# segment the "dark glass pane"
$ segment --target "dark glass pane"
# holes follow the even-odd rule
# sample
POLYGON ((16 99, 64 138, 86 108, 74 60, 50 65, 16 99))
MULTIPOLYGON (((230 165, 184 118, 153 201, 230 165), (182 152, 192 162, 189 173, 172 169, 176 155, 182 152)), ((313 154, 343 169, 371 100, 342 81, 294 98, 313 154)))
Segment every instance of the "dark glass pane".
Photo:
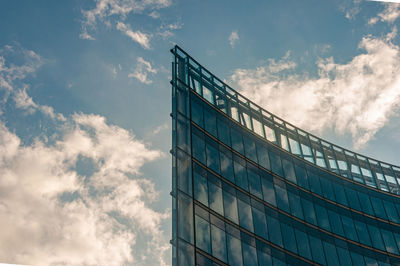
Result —
POLYGON ((283 240, 285 249, 287 249, 295 253, 297 253, 297 248, 295 236, 292 226, 285 223, 281 223, 281 227, 283 240))
POLYGON ((219 146, 220 150, 220 162, 221 172, 222 176, 226 178, 232 182, 233 183, 235 182, 234 177, 234 171, 233 166, 232 155, 230 151, 226 149, 221 146, 219 146))
POLYGON ((322 228, 326 230, 331 231, 328 215, 325 207, 322 206, 318 204, 314 204, 316 215, 318 221, 318 225, 322 228))
POLYGON ((353 263, 353 265, 358 266, 360 265, 361 266, 365 265, 365 263, 363 258, 364 257, 359 254, 354 252, 350 252, 353 263))
POLYGON ((191 166, 191 160, 189 156, 184 152, 178 149, 176 159, 177 157, 177 178, 178 188, 182 191, 183 191, 189 195, 192 195, 192 187, 191 166))
POLYGON ((373 216, 375 216, 370 200, 369 196, 367 194, 360 192, 358 192, 358 195, 360 200, 360 204, 363 212, 364 212, 373 216))
POLYGON ((304 213, 304 216, 306 221, 315 225, 318 225, 317 222, 314 209, 313 204, 312 202, 304 198, 301 198, 302 205, 304 213))
POLYGON ((330 221, 330 223, 332 228, 332 232, 339 235, 344 236, 344 233, 340 216, 337 212, 330 210, 328 210, 328 214, 330 221))
POLYGON ((295 169, 298 185, 304 188, 309 189, 307 173, 303 166, 298 166, 300 165, 295 164, 295 169))
POLYGON ((276 153, 272 151, 270 151, 269 156, 270 154, 270 158, 272 171, 273 172, 282 177, 284 177, 282 167, 280 156, 276 153))
POLYGON ((194 265, 194 251, 193 246, 183 241, 178 241, 178 261, 179 265, 194 265))
POLYGON ((254 232, 252 217, 251 209, 250 205, 243 201, 239 199, 238 200, 239 220, 239 225, 252 232, 254 232))
POLYGON ((335 196, 332 187, 331 182, 325 178, 323 176, 321 179, 320 177, 322 192, 324 197, 333 201, 337 200, 335 198, 335 196))
POLYGON ((237 224, 239 224, 238 218, 237 201, 236 197, 230 193, 226 191, 223 191, 224 203, 224 207, 225 217, 226 217, 237 224))
POLYGON ((301 256, 310 259, 312 259, 311 255, 311 251, 310 248, 307 234, 297 229, 295 229, 295 233, 297 242, 298 251, 301 256))
POLYGON ((365 223, 362 222, 357 220, 354 220, 354 224, 358 234, 358 238, 360 239, 360 242, 366 245, 371 246, 371 243, 370 238, 368 232, 368 230, 365 223))
POLYGON ((218 173, 220 173, 220 169, 219 154, 218 146, 214 141, 209 138, 207 138, 206 146, 207 162, 207 166, 214 171, 218 173))
POLYGON ((284 158, 283 157, 282 162, 283 168, 285 176, 286 179, 294 183, 297 183, 296 177, 294 169, 292 162, 284 158))
POLYGON ((248 244, 244 242, 242 242, 243 256, 244 265, 247 266, 256 266, 258 265, 257 258, 256 249, 248 244))
POLYGON ((368 230, 370 234, 371 239, 373 247, 377 248, 378 249, 385 250, 385 249, 380 232, 378 228, 372 225, 368 224, 367 223, 368 230))
POLYGON ((356 191, 352 190, 354 189, 348 188, 346 187, 345 189, 348 201, 351 208, 357 210, 361 211, 361 207, 359 201, 356 191))
POLYGON ((379 198, 371 196, 372 197, 370 197, 373 208, 375 213, 377 217, 384 219, 388 219, 387 218, 384 207, 382 202, 379 198))
POLYGON ((337 255, 335 246, 332 244, 324 241, 323 244, 326 256, 327 264, 329 266, 334 266, 339 265, 339 261, 337 255))
POLYGON ((197 97, 193 96, 191 98, 191 106, 192 112, 191 110, 192 120, 201 127, 204 128, 203 117, 203 107, 201 101, 197 97))
POLYGON ((269 156, 268 151, 262 144, 258 143, 257 142, 257 147, 258 163, 263 167, 269 170, 271 169, 270 166, 269 156))
POLYGON ((332 182, 333 187, 334 189, 336 200, 339 203, 346 206, 348 205, 346 196, 344 190, 343 185, 339 184, 335 182, 332 182))
POLYGON ((231 134, 232 148, 240 153, 244 155, 244 151, 243 146, 242 137, 241 133, 236 130, 235 128, 231 128, 231 134))
POLYGON ((194 178, 194 196, 196 200, 202 203, 207 206, 208 206, 208 190, 207 179, 204 175, 207 173, 201 173, 199 170, 202 168, 198 167, 199 169, 197 172, 195 167, 194 178))
POLYGON ((264 212, 259 210, 258 209, 253 207, 252 209, 254 225, 255 234, 265 239, 268 239, 267 228, 266 217, 264 212))
POLYGON ((182 193, 178 193, 178 236, 187 241, 188 242, 193 243, 193 204, 191 198, 190 198, 186 196, 182 193))
POLYGON ((311 235, 309 235, 310 244, 312 248, 311 251, 312 251, 312 255, 315 261, 323 265, 326 265, 323 247, 322 246, 321 240, 311 235))
POLYGON ((259 265, 272 265, 272 262, 271 255, 267 253, 265 253, 259 250, 257 250, 258 256, 259 265))
POLYGON ((236 185, 246 190, 247 191, 249 190, 248 187, 247 175, 245 165, 245 161, 242 159, 236 156, 234 158, 234 165, 235 177, 236 185))
POLYGON ((274 178, 274 185, 276 193, 277 207, 289 213, 290 213, 288 195, 287 197, 286 187, 285 183, 280 180, 279 180, 276 178, 274 178))
POLYGON ((288 191, 289 205, 290 205, 291 213, 292 215, 297 217, 301 219, 304 219, 303 212, 301 204, 300 198, 297 194, 291 193, 293 192, 288 191))
POLYGON ((400 223, 400 220, 396 209, 393 203, 385 200, 383 200, 384 208, 385 206, 386 213, 390 221, 397 223, 400 223))
POLYGON ((218 139, 224 143, 225 144, 229 146, 231 146, 230 137, 229 126, 228 122, 224 120, 219 119, 217 120, 218 124, 218 139))
POLYGON ((204 164, 206 164, 205 146, 204 135, 204 134, 194 128, 192 130, 192 149, 194 158, 195 158, 199 161, 204 164))
POLYGON ((277 219, 273 217, 268 215, 267 218, 268 229, 269 235, 269 239, 274 243, 282 247, 283 247, 282 239, 281 234, 280 224, 278 220, 277 219))
MULTIPOLYGON (((261 178, 263 192, 263 196, 265 201, 275 206, 276 206, 276 202, 275 193, 274 187, 272 181, 271 181, 264 177, 261 178)), ((271 178, 273 177, 271 176, 270 176, 271 178)))
POLYGON ((342 215, 341 217, 342 219, 343 227, 346 237, 354 241, 359 241, 355 230, 353 220, 349 217, 345 216, 347 215, 342 215))
POLYGON ((308 171, 309 180, 310 188, 311 191, 319 195, 323 196, 322 193, 320 185, 319 177, 313 172, 312 171, 308 171))
POLYGON ((205 130, 214 136, 217 137, 216 118, 216 116, 215 111, 208 108, 205 108, 204 111, 204 118, 205 130))
POLYGON ((196 234, 196 245, 201 249, 211 254, 210 229, 210 226, 209 222, 208 222, 202 218, 196 215, 195 214, 196 234))
POLYGON ((246 157, 257 163, 257 158, 256 147, 254 142, 252 138, 246 135, 244 135, 243 138, 244 142, 245 154, 246 157))
POLYGON ((263 198, 262 193, 262 189, 260 177, 257 172, 257 168, 249 167, 248 165, 247 171, 249 184, 250 190, 251 193, 261 199, 263 198))
POLYGON ((383 238, 385 246, 386 246, 386 251, 390 253, 399 254, 399 250, 398 252, 397 246, 394 240, 392 233, 384 229, 381 229, 382 238, 383 238))
POLYGON ((337 247, 337 251, 340 263, 341 266, 352 266, 353 264, 350 255, 349 251, 346 249, 342 249, 344 248, 337 247))
POLYGON ((228 261, 230 265, 236 265, 240 266, 243 265, 242 251, 241 246, 241 241, 238 239, 234 237, 229 234, 227 234, 227 245, 228 257, 228 261))
POLYGON ((222 215, 223 215, 223 208, 222 189, 218 186, 216 185, 211 182, 208 182, 209 192, 209 205, 211 209, 222 215))
POLYGON ((224 262, 227 262, 226 241, 225 231, 224 231, 217 227, 213 225, 211 225, 211 229, 212 247, 212 255, 217 258, 224 262))

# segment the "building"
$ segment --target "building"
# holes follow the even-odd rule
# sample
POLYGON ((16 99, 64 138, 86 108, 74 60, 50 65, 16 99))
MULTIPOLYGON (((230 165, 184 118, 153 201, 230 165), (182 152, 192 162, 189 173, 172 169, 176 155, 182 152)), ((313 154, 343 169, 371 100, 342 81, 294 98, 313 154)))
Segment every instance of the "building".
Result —
POLYGON ((173 265, 308 265, 312 264, 331 265, 400 265, 400 168, 353 152, 330 143, 298 128, 268 112, 236 92, 198 63, 176 45, 171 51, 174 56, 172 80, 173 162, 173 181, 171 194, 173 199, 173 265))

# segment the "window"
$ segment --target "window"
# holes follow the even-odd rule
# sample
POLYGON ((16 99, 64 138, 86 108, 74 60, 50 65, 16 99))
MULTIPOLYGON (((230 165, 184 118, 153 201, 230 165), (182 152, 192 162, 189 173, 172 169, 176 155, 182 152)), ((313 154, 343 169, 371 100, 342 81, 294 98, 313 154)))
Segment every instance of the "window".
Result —
MULTIPOLYGON (((197 247, 211 254, 210 232, 210 226, 209 222, 197 215, 195 215, 196 235, 196 243, 197 247)), ((183 224, 182 222, 181 225, 183 224)))
POLYGON ((251 137, 246 134, 246 135, 243 136, 245 152, 245 156, 253 161, 257 163, 257 156, 255 143, 251 137))
POLYGON ((204 128, 203 117, 203 108, 200 98, 199 100, 196 96, 192 95, 191 100, 191 106, 192 110, 191 114, 193 122, 194 122, 201 127, 204 128))
POLYGON ((238 198, 239 221, 240 226, 241 226, 248 230, 252 232, 254 232, 251 208, 248 201, 249 201, 249 197, 248 199, 244 194, 242 198, 238 198), (244 201, 245 199, 246 201, 246 202, 244 201))
POLYGON ((219 155, 218 144, 211 139, 207 137, 206 147, 207 161, 207 167, 218 173, 220 173, 220 168, 219 155))
POLYGON ((220 141, 229 146, 231 146, 229 129, 229 125, 227 121, 224 119, 222 119, 218 118, 218 137, 220 141))
POLYGON ((207 206, 208 206, 208 189, 207 180, 206 176, 207 172, 199 166, 195 164, 194 170, 195 168, 194 175, 194 198, 198 201, 207 206))
POLYGON ((273 205, 274 206, 276 206, 276 202, 275 193, 272 181, 271 181, 273 177, 268 174, 264 174, 267 176, 263 176, 261 179, 262 183, 263 195, 265 201, 273 205))
MULTIPOLYGON (((238 218, 237 201, 236 196, 233 195, 229 192, 224 190, 223 193, 224 205, 224 209, 225 217, 226 217, 237 224, 239 224, 238 218)), ((233 193, 235 192, 234 190, 233 193)))
POLYGON ((232 148, 240 153, 244 155, 244 151, 243 146, 242 137, 241 133, 234 128, 231 128, 231 134, 232 148))
POLYGON ((266 169, 270 170, 270 163, 269 158, 268 151, 262 144, 258 143, 257 144, 257 149, 258 163, 263 167, 266 169))
POLYGON ((232 158, 232 154, 229 150, 225 149, 222 145, 219 146, 220 152, 220 161, 221 173, 223 177, 224 177, 233 183, 235 183, 234 175, 234 171, 232 158))
POLYGON ((261 184, 260 177, 257 172, 258 172, 258 169, 254 167, 253 167, 248 164, 247 170, 249 185, 250 189, 250 193, 251 193, 261 199, 263 198, 262 193, 262 189, 261 184))
POLYGON ((246 190, 247 191, 249 190, 248 187, 247 175, 245 165, 245 161, 239 157, 235 156, 234 157, 234 165, 235 177, 236 185, 246 190))
POLYGON ((212 255, 221 260, 222 261, 227 262, 226 242, 226 240, 225 231, 222 230, 216 226, 212 224, 211 223, 211 228, 212 248, 212 255))
POLYGON ((243 265, 242 255, 241 242, 240 240, 236 238, 229 234, 227 234, 227 245, 228 257, 228 261, 230 265, 236 265, 240 266, 243 265))
POLYGON ((204 111, 204 118, 205 130, 215 137, 217 137, 217 133, 216 116, 215 111, 210 108, 205 108, 204 111))
POLYGON ((216 184, 215 184, 209 180, 208 184, 209 188, 209 205, 211 209, 222 215, 223 215, 223 208, 222 189, 216 184))

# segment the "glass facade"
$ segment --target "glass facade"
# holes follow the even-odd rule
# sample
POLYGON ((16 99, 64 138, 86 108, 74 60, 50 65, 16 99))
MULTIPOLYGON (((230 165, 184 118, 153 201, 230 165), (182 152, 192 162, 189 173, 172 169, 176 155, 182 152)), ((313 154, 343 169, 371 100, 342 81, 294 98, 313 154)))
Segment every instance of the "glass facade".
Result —
POLYGON ((173 265, 395 265, 400 265, 400 168, 351 152, 312 135, 275 116, 246 99, 208 71, 176 45, 171 51, 175 57, 172 66, 172 101, 173 145, 172 149, 173 165, 172 195, 173 201, 173 233, 171 242, 173 249, 173 265))

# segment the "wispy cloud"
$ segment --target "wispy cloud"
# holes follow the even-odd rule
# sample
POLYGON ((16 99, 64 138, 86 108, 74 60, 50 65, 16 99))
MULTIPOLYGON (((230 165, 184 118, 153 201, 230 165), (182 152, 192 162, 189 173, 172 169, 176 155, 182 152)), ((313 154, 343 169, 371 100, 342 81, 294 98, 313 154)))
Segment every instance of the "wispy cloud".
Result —
MULTIPOLYGON (((286 74, 273 70, 283 70, 287 69, 289 57, 276 62, 271 60, 266 66, 261 66, 255 69, 237 69, 231 77, 234 84, 246 95, 271 111, 300 127, 319 133, 333 129, 339 134, 349 133, 353 136, 354 148, 359 148, 367 143, 389 120, 395 114, 399 107, 400 97, 400 48, 392 43, 387 39, 382 39, 370 37, 364 37, 358 47, 366 51, 354 57, 350 62, 342 64, 335 63, 333 58, 322 59, 317 62, 319 72, 317 77, 311 78, 309 74, 302 75, 286 74)), ((294 63, 288 64, 293 67, 294 63)))
POLYGON ((92 33, 96 30, 98 22, 110 27, 116 24, 116 28, 122 31, 134 40, 141 44, 144 48, 148 49, 149 45, 148 42, 149 36, 139 31, 134 31, 127 29, 125 24, 120 24, 130 15, 141 13, 145 10, 150 10, 153 17, 156 17, 157 12, 155 10, 167 7, 171 5, 171 0, 148 0, 144 1, 136 0, 95 0, 95 7, 92 9, 82 11, 83 17, 81 28, 80 38, 90 40, 94 40, 95 38, 92 33))
POLYGON ((236 43, 239 39, 239 36, 237 31, 232 31, 228 39, 230 44, 233 49, 236 43))
POLYGON ((367 0, 370 1, 378 2, 393 3, 400 3, 400 0, 367 0))
POLYGON ((150 41, 151 35, 137 31, 132 31, 132 29, 127 25, 121 22, 118 22, 116 28, 124 33, 134 41, 141 45, 142 47, 146 49, 150 49, 150 41))
POLYGON ((400 17, 400 4, 392 4, 395 3, 400 3, 400 1, 378 1, 381 2, 386 2, 384 5, 384 10, 381 12, 375 17, 371 18, 368 22, 368 24, 372 25, 377 23, 378 21, 385 22, 392 24, 400 17))
POLYGON ((152 67, 150 63, 141 57, 138 57, 137 59, 137 63, 136 68, 133 72, 128 75, 128 77, 136 78, 136 79, 145 84, 151 84, 152 82, 153 81, 148 78, 148 74, 156 74, 157 72, 157 70, 152 67))

